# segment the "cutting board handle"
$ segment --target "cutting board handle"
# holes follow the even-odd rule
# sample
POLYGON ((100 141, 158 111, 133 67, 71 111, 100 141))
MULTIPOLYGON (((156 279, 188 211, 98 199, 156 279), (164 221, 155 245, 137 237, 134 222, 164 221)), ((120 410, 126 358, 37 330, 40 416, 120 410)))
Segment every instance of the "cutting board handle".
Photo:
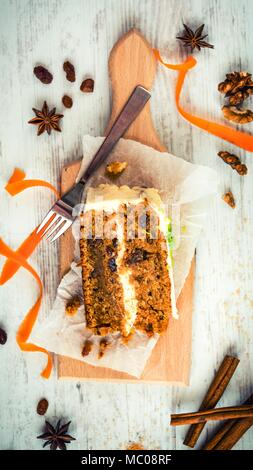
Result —
MULTIPOLYGON (((140 84, 150 91, 154 82, 156 71, 156 61, 151 46, 137 29, 132 29, 120 38, 111 51, 109 59, 109 73, 111 81, 113 100, 110 120, 106 131, 108 131, 114 121, 135 87, 140 84)), ((127 131, 124 137, 135 140, 150 146, 160 151, 166 150, 160 141, 153 126, 149 102, 145 106, 141 113, 127 131)))

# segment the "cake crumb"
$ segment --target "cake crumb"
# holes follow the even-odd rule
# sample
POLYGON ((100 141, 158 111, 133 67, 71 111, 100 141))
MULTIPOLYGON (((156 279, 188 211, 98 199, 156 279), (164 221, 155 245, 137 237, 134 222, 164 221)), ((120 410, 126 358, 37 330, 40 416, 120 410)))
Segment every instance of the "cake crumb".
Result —
POLYGON ((77 313, 78 309, 80 306, 81 305, 80 300, 78 297, 75 297, 72 299, 67 303, 65 311, 66 315, 70 316, 74 316, 77 313))
POLYGON ((131 443, 131 445, 130 443, 126 449, 127 450, 144 450, 144 447, 139 443, 131 443))
POLYGON ((122 173, 126 168, 128 164, 126 162, 114 161, 116 162, 112 162, 108 164, 107 164, 106 168, 106 172, 112 176, 116 176, 122 173))
POLYGON ((109 345, 108 339, 104 338, 100 341, 99 347, 98 358, 101 359, 104 355, 106 350, 109 345))
POLYGON ((228 191, 228 192, 224 194, 222 198, 230 207, 235 208, 236 206, 235 202, 234 197, 231 191, 228 191))
POLYGON ((93 343, 91 341, 87 340, 86 340, 82 349, 82 352, 81 353, 83 357, 88 356, 92 349, 93 343))

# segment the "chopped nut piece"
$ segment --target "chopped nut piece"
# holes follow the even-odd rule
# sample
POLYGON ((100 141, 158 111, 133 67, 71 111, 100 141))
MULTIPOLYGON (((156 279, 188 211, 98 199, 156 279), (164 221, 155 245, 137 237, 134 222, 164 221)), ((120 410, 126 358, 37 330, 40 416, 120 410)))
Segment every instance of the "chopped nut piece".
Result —
POLYGON ((107 164, 106 168, 106 172, 111 175, 115 176, 121 174, 126 168, 128 164, 129 163, 125 162, 115 161, 116 162, 112 162, 108 164, 107 164))
POLYGON ((66 315, 73 316, 77 313, 78 309, 80 306, 81 305, 80 300, 77 296, 67 303, 65 311, 66 313, 66 315))
POLYGON ((226 151, 220 151, 219 153, 218 151, 218 156, 226 163, 231 166, 231 168, 236 170, 241 176, 246 175, 248 170, 246 165, 241 163, 240 159, 237 156, 226 151))
POLYGON ((109 341, 108 343, 107 339, 103 338, 100 342, 99 347, 98 357, 99 359, 103 357, 105 353, 106 348, 109 346, 109 341))
POLYGON ((67 108, 71 108, 73 104, 73 102, 72 98, 67 95, 64 95, 62 98, 62 102, 65 107, 67 108))
POLYGON ((66 79, 71 82, 75 82, 75 69, 73 65, 68 61, 65 61, 63 65, 63 70, 65 71, 66 75, 66 79))
POLYGON ((225 193, 222 198, 230 207, 235 208, 236 206, 235 202, 234 197, 231 191, 230 191, 226 193, 225 193))
POLYGON ((91 341, 87 340, 85 342, 81 353, 83 357, 88 356, 92 349, 93 343, 91 341))
POLYGON ((251 110, 247 109, 240 109, 234 106, 229 106, 225 105, 222 109, 224 117, 230 121, 240 124, 244 124, 253 121, 253 113, 251 110))
POLYGON ((94 80, 90 78, 84 79, 80 86, 80 90, 85 93, 92 93, 94 89, 94 80))
POLYGON ((53 79, 53 75, 44 67, 40 65, 41 66, 34 67, 33 73, 41 82, 45 84, 49 84, 51 83, 53 79))

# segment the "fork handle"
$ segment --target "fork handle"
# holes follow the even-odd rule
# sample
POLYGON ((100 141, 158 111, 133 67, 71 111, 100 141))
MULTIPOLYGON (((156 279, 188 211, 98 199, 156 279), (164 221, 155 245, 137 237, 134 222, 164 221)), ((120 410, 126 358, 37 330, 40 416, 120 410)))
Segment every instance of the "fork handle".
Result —
POLYGON ((104 161, 115 145, 138 115, 144 106, 151 96, 150 92, 141 86, 137 86, 129 98, 127 102, 115 121, 105 139, 93 158, 91 162, 86 169, 82 177, 79 182, 85 184, 91 176, 104 161))

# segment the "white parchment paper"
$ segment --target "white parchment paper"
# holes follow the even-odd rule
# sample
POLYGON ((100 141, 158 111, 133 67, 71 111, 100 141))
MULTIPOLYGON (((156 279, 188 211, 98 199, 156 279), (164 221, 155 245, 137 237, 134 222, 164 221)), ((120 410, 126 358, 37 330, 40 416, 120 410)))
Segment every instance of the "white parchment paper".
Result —
MULTIPOLYGON (((204 224, 211 198, 217 193, 218 183, 217 174, 210 168, 189 163, 180 158, 166 152, 162 153, 144 145, 131 140, 121 139, 106 161, 128 161, 128 167, 113 183, 118 185, 139 186, 153 187, 159 189, 162 200, 168 207, 169 214, 172 219, 173 231, 175 239, 173 271, 176 297, 178 297, 187 276, 201 230, 204 224)), ((124 343, 118 334, 107 336, 110 344, 102 358, 98 359, 99 344, 101 337, 93 335, 86 327, 84 308, 82 304, 76 315, 72 317, 66 316, 65 311, 66 302, 76 295, 82 299, 81 268, 76 265, 79 260, 79 219, 73 224, 73 233, 76 240, 75 259, 70 270, 65 276, 60 283, 52 310, 44 321, 38 324, 34 330, 31 339, 36 344, 56 353, 78 359, 93 365, 106 367, 125 372, 136 377, 140 377, 144 369, 147 360, 159 336, 149 338, 140 332, 134 334, 128 343, 124 343), (94 344, 89 355, 82 358, 81 351, 85 338, 89 338, 94 344)), ((93 137, 86 135, 83 139, 83 158, 79 176, 80 176, 103 141, 103 137, 93 137)), ((102 165, 91 180, 89 185, 95 187, 102 183, 112 183, 110 178, 105 175, 105 165, 102 165)))

